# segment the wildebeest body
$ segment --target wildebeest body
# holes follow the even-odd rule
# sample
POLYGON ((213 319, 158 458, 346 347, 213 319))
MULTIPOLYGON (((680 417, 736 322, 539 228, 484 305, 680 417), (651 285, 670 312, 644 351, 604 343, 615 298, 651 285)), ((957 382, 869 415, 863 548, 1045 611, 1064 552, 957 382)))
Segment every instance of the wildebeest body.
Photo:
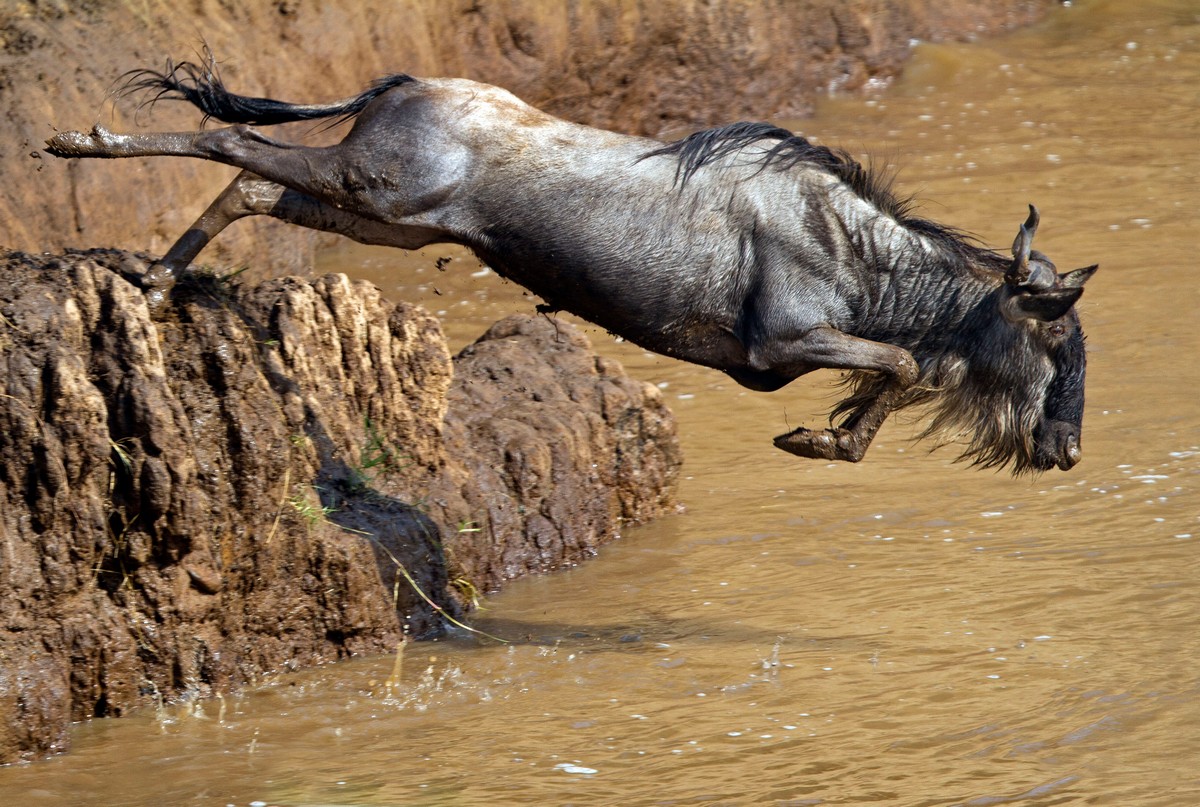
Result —
POLYGON ((547 308, 568 310, 653 351, 717 369, 752 389, 773 390, 816 368, 853 370, 853 394, 837 409, 848 416, 834 430, 798 429, 776 439, 776 445, 803 456, 859 460, 888 412, 922 402, 934 410, 932 431, 967 435, 967 457, 986 466, 1011 463, 1015 472, 1070 466, 1078 460, 1084 373, 1083 337, 1073 306, 1094 267, 1061 276, 1030 244, 1038 220, 1033 208, 1009 259, 976 246, 953 231, 910 215, 879 179, 847 157, 765 124, 735 124, 669 144, 568 123, 528 106, 504 90, 466 80, 390 77, 361 95, 335 104, 304 106, 228 94, 209 66, 182 65, 163 73, 138 73, 133 84, 192 101, 208 115, 240 125, 195 133, 118 135, 100 129, 56 135, 48 149, 59 156, 193 156, 234 165, 244 170, 160 262, 150 282, 161 291, 225 225, 245 215, 264 214, 371 243, 414 249, 438 241, 467 245, 497 272, 543 297, 547 308), (308 147, 276 142, 244 124, 354 115, 350 133, 334 147, 308 147))

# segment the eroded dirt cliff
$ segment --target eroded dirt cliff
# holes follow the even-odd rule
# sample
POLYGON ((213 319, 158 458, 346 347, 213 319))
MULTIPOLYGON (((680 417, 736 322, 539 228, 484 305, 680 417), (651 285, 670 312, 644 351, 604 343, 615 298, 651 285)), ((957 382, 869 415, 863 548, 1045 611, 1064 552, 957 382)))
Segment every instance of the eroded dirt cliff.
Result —
MULTIPOLYGON (((899 71, 914 41, 965 38, 1030 23, 1058 0, 588 0, 568 3, 551 0, 281 0, 251 3, 204 0, 111 3, 46 0, 0 6, 0 107, 7 144, 0 168, 0 245, 32 252, 99 244, 161 254, 235 174, 231 168, 183 160, 44 162, 38 151, 55 128, 84 129, 98 121, 113 129, 194 130, 200 119, 192 108, 164 103, 137 113, 136 99, 105 103, 125 71, 196 57, 202 38, 216 54, 231 90, 301 102, 325 101, 358 93, 374 78, 398 71, 419 75, 458 75, 498 84, 552 113, 584 123, 649 135, 679 135, 697 127, 741 120, 796 118, 808 113, 816 97, 832 90, 850 92, 871 80, 886 81, 899 71)), ((203 258, 217 266, 246 265, 278 273, 303 271, 319 237, 263 221, 243 221, 221 237, 203 258)), ((302 127, 277 132, 281 136, 312 142, 339 136, 302 127)))
POLYGON ((152 320, 142 292, 127 280, 146 270, 144 259, 109 249, 39 257, 7 252, 0 256, 0 526, 5 541, 0 586, 0 762, 64 748, 69 721, 122 712, 160 697, 201 696, 250 682, 266 673, 362 653, 392 651, 403 638, 435 635, 472 595, 516 576, 575 563, 615 536, 622 524, 653 518, 669 509, 679 460, 673 421, 655 387, 626 378, 620 367, 595 355, 582 335, 568 324, 524 315, 503 320, 452 363, 436 320, 417 307, 385 301, 373 286, 333 274, 309 282, 287 277, 249 288, 209 275, 189 284, 169 318, 152 320))

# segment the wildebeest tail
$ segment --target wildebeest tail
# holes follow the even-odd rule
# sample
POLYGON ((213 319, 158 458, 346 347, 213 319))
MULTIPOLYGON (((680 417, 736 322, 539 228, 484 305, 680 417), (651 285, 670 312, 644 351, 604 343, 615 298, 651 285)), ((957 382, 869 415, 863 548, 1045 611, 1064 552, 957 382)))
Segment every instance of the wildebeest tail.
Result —
POLYGON ((228 123, 267 125, 306 120, 314 120, 335 117, 341 120, 352 118, 363 110, 368 103, 389 89, 416 81, 410 75, 396 74, 375 81, 368 89, 356 96, 325 104, 294 104, 267 98, 241 96, 227 90, 216 68, 216 63, 207 52, 203 64, 184 62, 176 64, 170 60, 162 72, 147 69, 132 71, 126 75, 121 94, 152 93, 142 104, 151 106, 161 100, 186 100, 204 112, 204 120, 212 118, 228 123))

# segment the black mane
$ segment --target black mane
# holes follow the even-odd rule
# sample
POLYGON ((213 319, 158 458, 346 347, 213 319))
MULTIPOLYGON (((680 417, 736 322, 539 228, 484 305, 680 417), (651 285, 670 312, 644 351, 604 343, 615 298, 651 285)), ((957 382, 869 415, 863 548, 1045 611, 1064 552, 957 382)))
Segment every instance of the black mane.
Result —
POLYGON ((1004 269, 1008 261, 991 251, 979 247, 975 238, 965 232, 915 216, 916 200, 914 196, 898 196, 893 189, 894 173, 881 171, 873 166, 863 166, 846 151, 813 144, 807 139, 784 128, 763 122, 738 122, 698 132, 651 151, 644 156, 670 155, 678 157, 677 180, 681 187, 700 169, 761 140, 778 140, 776 144, 758 159, 762 170, 772 167, 783 172, 801 164, 814 166, 836 177, 855 194, 910 231, 929 237, 954 254, 973 263, 981 263, 991 269, 1004 269))

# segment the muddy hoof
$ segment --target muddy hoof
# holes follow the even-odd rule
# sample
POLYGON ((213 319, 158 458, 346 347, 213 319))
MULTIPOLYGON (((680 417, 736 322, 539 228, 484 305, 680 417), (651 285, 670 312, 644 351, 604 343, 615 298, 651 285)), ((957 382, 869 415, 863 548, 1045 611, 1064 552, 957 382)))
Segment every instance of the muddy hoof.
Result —
POLYGON ((98 125, 89 132, 69 131, 58 133, 46 141, 45 151, 53 156, 66 158, 110 156, 115 135, 98 125))
POLYGON ((154 262, 147 270, 142 278, 142 288, 149 290, 158 290, 169 291, 175 284, 180 272, 160 262, 154 262))
POLYGON ((171 296, 171 292, 170 288, 152 288, 146 292, 145 298, 152 319, 161 319, 170 308, 171 296))
POLYGON ((150 309, 152 317, 156 318, 169 307, 172 289, 176 284, 178 272, 159 262, 148 264, 143 259, 127 254, 113 267, 124 280, 144 292, 147 304, 150 309))
POLYGON ((169 308, 172 290, 176 284, 179 272, 161 263, 157 262, 150 266, 138 281, 138 285, 145 290, 147 304, 153 317, 158 318, 169 308))
POLYGON ((774 444, 777 448, 802 457, 837 461, 858 462, 864 454, 864 448, 860 446, 852 432, 842 429, 827 429, 820 431, 815 431, 805 428, 799 428, 791 432, 774 438, 774 444))

